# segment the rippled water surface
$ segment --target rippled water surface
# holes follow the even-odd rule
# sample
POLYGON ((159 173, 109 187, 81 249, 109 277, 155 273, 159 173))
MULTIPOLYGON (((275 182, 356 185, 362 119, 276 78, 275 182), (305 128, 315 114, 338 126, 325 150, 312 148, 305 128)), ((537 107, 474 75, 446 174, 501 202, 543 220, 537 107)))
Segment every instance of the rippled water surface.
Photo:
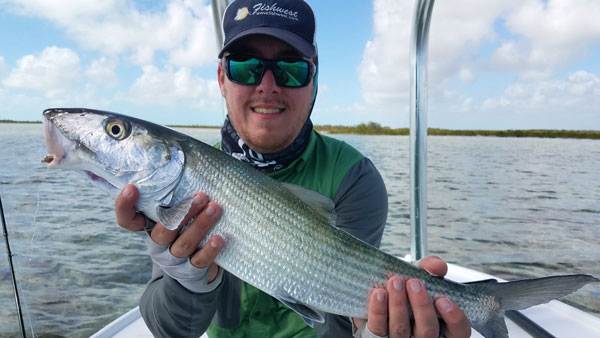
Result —
MULTIPOLYGON (((551 274, 584 273, 600 276, 600 141, 559 139, 459 137, 430 137, 428 163, 429 251, 449 261, 494 274, 505 279, 546 276, 551 274)), ((0 189, 19 283, 28 335, 42 337, 86 337, 136 305, 150 275, 150 263, 141 240, 135 235, 120 229, 115 222, 113 200, 90 184, 83 175, 59 170, 49 170, 40 162, 46 155, 41 125, 0 124, 0 189)), ((353 145, 373 160, 385 179, 390 200, 388 222, 381 249, 404 256, 409 250, 408 138, 400 136, 368 136, 342 135, 337 137, 353 145)), ((5 245, 3 240, 0 244, 0 337, 18 336, 19 332, 5 245)), ((566 302, 600 316, 600 285, 588 285, 577 293, 566 298, 566 302)), ((218 130, 180 129, 185 133, 211 144, 220 139, 218 130)))

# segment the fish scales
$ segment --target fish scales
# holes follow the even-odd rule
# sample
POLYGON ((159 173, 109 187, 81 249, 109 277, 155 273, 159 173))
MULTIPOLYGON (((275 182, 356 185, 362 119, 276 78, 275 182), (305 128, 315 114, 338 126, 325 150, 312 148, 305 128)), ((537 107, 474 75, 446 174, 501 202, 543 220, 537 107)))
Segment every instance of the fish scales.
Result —
MULTIPOLYGON (((312 212, 307 220, 302 214, 304 205, 295 200, 294 195, 286 195, 287 191, 278 189, 286 198, 273 194, 262 174, 252 175, 235 175, 223 165, 218 165, 216 172, 224 173, 225 178, 214 174, 211 186, 195 186, 193 191, 205 191, 225 208, 229 207, 238 211, 228 217, 224 217, 213 229, 211 234, 219 234, 225 238, 237 236, 244 245, 238 245, 239 251, 229 255, 225 252, 217 259, 217 263, 230 271, 245 271, 237 276, 272 294, 278 290, 269 290, 268 286, 276 285, 273 280, 281 280, 281 273, 285 272, 283 289, 291 295, 300 298, 304 296, 293 290, 319 290, 319 299, 314 301, 326 308, 336 303, 335 299, 357 299, 362 301, 348 302, 353 305, 343 309, 338 308, 325 310, 333 313, 350 311, 353 316, 364 317, 368 301, 368 290, 375 284, 382 285, 390 274, 400 275, 406 277, 413 271, 406 271, 406 267, 394 263, 398 259, 385 255, 366 244, 355 247, 347 245, 349 235, 337 229, 326 225, 327 221, 312 212), (249 224, 248 220, 258 223, 266 223, 261 232, 234 231, 235 225, 249 224), (255 266, 251 269, 244 269, 239 266, 249 266, 250 260, 263 262, 262 266, 255 266), (295 257, 311 257, 315 258, 306 260, 312 264, 293 259, 295 257), (262 191, 255 192, 247 188, 258 184, 262 191), (253 275, 253 269, 270 272, 253 275), (221 196, 218 191, 237 192, 221 196), (224 182, 230 182, 226 189, 220 186, 224 182), (277 270, 265 268, 273 265, 278 266, 277 270), (306 274, 311 274, 316 278, 306 279, 306 274), (287 199, 294 201, 290 204, 281 202, 287 199), (242 256, 250 259, 240 260, 242 256), (305 243, 310 238, 312 243, 305 243), (272 215, 265 218, 261 215, 272 215)), ((438 285, 434 282, 426 282, 426 287, 432 294, 453 299, 452 295, 436 291, 444 285, 438 285)), ((457 304, 471 305, 459 299, 454 299, 457 304)), ((242 172, 241 168, 234 172, 242 172)), ((202 171, 202 165, 197 171, 202 171)))
POLYGON ((47 149, 50 154, 43 161, 51 168, 62 168, 82 171, 114 196, 127 184, 135 184, 140 192, 137 208, 148 217, 172 229, 176 228, 187 212, 194 192, 202 191, 223 207, 221 218, 206 237, 219 233, 227 243, 214 262, 226 270, 267 293, 283 301, 310 323, 324 319, 293 304, 301 304, 311 309, 345 316, 366 318, 369 294, 374 286, 383 286, 391 275, 421 279, 432 297, 448 297, 463 310, 474 328, 487 338, 508 337, 503 312, 509 309, 521 309, 550 301, 575 291, 587 283, 599 281, 595 277, 584 275, 557 276, 503 283, 481 281, 470 284, 460 284, 434 276, 361 241, 332 225, 329 217, 311 206, 314 202, 303 200, 287 187, 208 145, 172 130, 141 120, 114 113, 83 109, 48 109, 43 114, 47 149))
MULTIPOLYGON (((224 223, 239 224, 244 224, 257 215, 278 215, 270 212, 270 207, 289 217, 280 217, 289 224, 277 227, 272 226, 276 219, 266 219, 270 224, 259 228, 269 230, 254 236, 247 236, 239 242, 246 242, 248 248, 241 246, 239 254, 225 255, 218 258, 218 264, 235 271, 236 265, 247 264, 247 261, 239 261, 240 256, 245 256, 252 252, 252 257, 256 258, 256 251, 262 253, 264 265, 269 266, 276 263, 272 258, 277 257, 283 270, 276 271, 270 276, 261 275, 254 281, 251 276, 239 276, 248 278, 261 288, 265 289, 267 285, 272 285, 270 278, 281 279, 281 271, 287 272, 285 282, 284 290, 298 296, 293 290, 308 290, 321 289, 321 302, 330 304, 341 295, 350 299, 353 294, 348 294, 347 290, 357 290, 353 287, 347 288, 348 283, 329 276, 348 276, 341 270, 332 270, 331 267, 340 267, 340 260, 355 266, 363 265, 364 257, 360 256, 352 261, 344 261, 329 248, 334 247, 331 242, 335 241, 332 232, 335 228, 323 225, 326 221, 318 215, 312 214, 310 219, 303 221, 309 224, 321 224, 320 226, 304 227, 293 226, 294 219, 297 223, 304 205, 297 203, 292 203, 293 208, 287 207, 281 202, 281 198, 272 194, 264 195, 260 198, 256 198, 248 192, 221 197, 217 194, 211 193, 212 189, 208 188, 207 192, 226 208, 242 205, 236 210, 248 210, 252 213, 233 213, 235 218, 224 217, 220 223, 213 229, 212 234, 220 234, 226 239, 231 236, 226 231, 233 226, 224 223), (307 260, 315 264, 307 264, 291 258, 296 257, 310 257, 311 255, 316 258, 307 260), (310 282, 321 279, 326 283, 300 285, 303 281, 310 282), (308 280, 304 277, 309 272, 320 279, 312 278, 308 280), (291 244, 289 239, 312 238, 304 241, 293 240, 291 244), (227 257, 235 257, 231 261, 227 261, 227 257), (261 249, 246 252, 252 248, 261 249), (280 243, 279 247, 272 243, 280 243), (264 240, 269 238, 274 240, 264 240)), ((361 286, 364 301, 355 305, 363 316, 370 282, 361 286)), ((235 186, 246 186, 246 182, 239 182, 239 177, 235 176, 231 178, 235 186)), ((337 247, 344 251, 352 251, 343 242, 339 241, 337 247)), ((262 217, 255 221, 266 221, 262 217)), ((218 183, 227 179, 217 179, 218 183)), ((294 199, 290 194, 287 199, 294 199)))
MULTIPOLYGON (((223 174, 198 176, 212 178, 204 184, 192 185, 189 192, 205 191, 224 207, 235 210, 217 224, 209 235, 218 234, 226 238, 236 238, 236 250, 227 255, 227 247, 216 262, 229 271, 239 271, 238 276, 270 294, 276 294, 281 290, 272 289, 275 284, 292 297, 307 300, 327 312, 349 314, 356 317, 364 317, 368 302, 368 290, 375 284, 382 284, 390 273, 407 276, 404 267, 391 264, 395 261, 368 246, 348 246, 347 234, 326 225, 323 218, 310 212, 308 219, 302 214, 304 206, 285 190, 278 188, 279 194, 274 194, 269 188, 270 180, 265 180, 262 174, 254 175, 231 174, 224 163, 211 163, 214 167, 213 172, 223 174), (263 231, 249 232, 239 226, 252 223, 264 225, 255 227, 263 231), (340 308, 338 299, 345 299, 347 306, 340 308), (314 259, 299 261, 294 257, 309 257, 314 259), (257 192, 248 188, 257 185, 262 188, 257 192), (297 290, 312 290, 303 293, 297 290), (289 199, 293 203, 282 203, 289 199), (304 226, 298 227, 299 222, 304 226)), ((438 292, 436 282, 425 283, 432 294, 453 299, 452 295, 438 292)), ((466 307, 469 303, 456 298, 455 303, 466 307)), ((207 171, 201 164, 193 172, 207 171)), ((241 167, 233 173, 243 172, 241 167)))

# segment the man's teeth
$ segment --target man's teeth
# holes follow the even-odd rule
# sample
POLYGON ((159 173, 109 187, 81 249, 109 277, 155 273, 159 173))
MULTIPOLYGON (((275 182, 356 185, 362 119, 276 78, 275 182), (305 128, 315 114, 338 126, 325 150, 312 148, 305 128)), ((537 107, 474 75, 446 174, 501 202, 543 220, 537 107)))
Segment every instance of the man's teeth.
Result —
POLYGON ((257 113, 266 114, 272 114, 279 113, 283 111, 283 109, 277 108, 256 108, 252 109, 257 113))

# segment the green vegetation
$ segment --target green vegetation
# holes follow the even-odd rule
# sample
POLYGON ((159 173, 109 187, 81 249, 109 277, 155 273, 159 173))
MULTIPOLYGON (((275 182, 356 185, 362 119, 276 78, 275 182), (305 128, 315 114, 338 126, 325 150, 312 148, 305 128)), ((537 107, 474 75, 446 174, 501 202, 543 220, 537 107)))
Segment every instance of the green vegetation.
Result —
POLYGON ((0 119, 0 123, 11 123, 28 124, 40 124, 43 122, 39 121, 17 121, 5 119, 0 119))
POLYGON ((219 129, 222 127, 220 126, 216 126, 198 125, 167 125, 168 127, 173 128, 194 128, 213 129, 219 129))
POLYGON ((587 139, 600 139, 600 131, 588 130, 546 130, 542 129, 524 130, 450 130, 429 128, 428 133, 430 135, 449 135, 472 136, 485 136, 508 137, 526 137, 549 138, 564 138, 587 139))
MULTIPOLYGON (((527 137, 550 138, 566 138, 589 139, 600 139, 600 131, 588 130, 488 130, 455 130, 432 128, 428 128, 428 135, 461 136, 485 136, 508 137, 527 137)), ((409 135, 409 128, 403 128, 393 129, 389 127, 385 127, 375 122, 363 123, 356 126, 344 126, 316 125, 315 129, 321 132, 332 134, 349 134, 372 135, 409 135)))
MULTIPOLYGON (((484 136, 507 137, 525 137, 548 138, 563 138, 586 139, 600 139, 600 131, 596 130, 549 130, 541 129, 519 130, 456 130, 433 128, 428 128, 428 135, 459 136, 484 136)), ((386 126, 382 126, 374 121, 353 126, 331 125, 315 125, 314 127, 317 131, 330 134, 347 134, 370 135, 409 135, 409 128, 398 128, 394 129, 386 126)), ((221 126, 187 125, 167 125, 173 128, 198 128, 219 129, 221 126)), ((38 124, 42 122, 38 121, 24 121, 0 120, 0 123, 21 123, 38 124)))
POLYGON ((317 131, 326 133, 335 134, 350 134, 373 135, 409 135, 409 129, 407 128, 391 129, 393 128, 381 126, 379 123, 373 122, 368 123, 362 123, 356 126, 342 126, 320 125, 316 125, 315 128, 317 131))

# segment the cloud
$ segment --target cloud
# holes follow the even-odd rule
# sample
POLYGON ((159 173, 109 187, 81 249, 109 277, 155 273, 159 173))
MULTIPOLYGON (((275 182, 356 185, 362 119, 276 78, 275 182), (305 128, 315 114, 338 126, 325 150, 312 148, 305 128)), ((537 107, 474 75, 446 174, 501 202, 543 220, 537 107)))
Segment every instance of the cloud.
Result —
POLYGON ((586 54, 588 46, 600 42, 600 23, 597 19, 600 15, 600 2, 593 0, 568 1, 562 0, 551 0, 543 2, 538 0, 527 0, 506 16, 506 27, 513 34, 514 38, 504 41, 492 57, 496 66, 517 71, 522 79, 548 79, 556 73, 557 68, 575 60, 586 54))
MULTIPOLYGON (((487 56, 480 53, 483 44, 497 44, 492 58, 493 66, 538 74, 550 66, 551 70, 581 55, 587 46, 600 40, 600 22, 594 18, 600 16, 600 2, 593 0, 584 0, 574 3, 561 0, 530 0, 523 2, 519 0, 493 0, 474 2, 467 0, 448 0, 434 4, 429 42, 429 76, 432 86, 456 75, 468 83, 486 66, 487 56), (502 38, 499 26, 505 27, 512 36, 502 38)), ((409 80, 399 81, 408 78, 410 31, 413 9, 409 1, 374 0, 374 26, 373 39, 367 43, 359 71, 367 103, 393 97, 392 92, 407 92, 409 80)))
POLYGON ((106 106, 107 100, 98 98, 95 94, 95 88, 86 81, 80 62, 78 54, 71 49, 52 46, 44 49, 38 53, 26 55, 17 60, 14 68, 6 71, 6 76, 2 81, 0 87, 0 101, 3 105, 4 111, 15 113, 16 119, 25 120, 39 120, 39 114, 44 108, 63 106, 106 106))
POLYGON ((54 98, 58 96, 63 95, 79 85, 81 80, 81 69, 78 54, 67 48, 61 48, 53 46, 45 48, 40 54, 35 55, 33 54, 27 55, 18 60, 16 67, 8 75, 3 82, 6 87, 18 89, 27 89, 42 92, 47 98, 54 98))
MULTIPOLYGON (((586 55, 590 46, 597 45, 600 40, 600 2, 593 0, 570 1, 562 0, 490 0, 484 1, 448 0, 436 3, 433 10, 429 41, 428 84, 431 110, 438 114, 447 112, 476 114, 481 111, 489 112, 510 109, 537 114, 546 111, 567 111, 579 104, 589 116, 598 99, 592 96, 598 89, 596 82, 598 74, 584 71, 575 71, 566 76, 564 67, 586 55), (493 76, 501 76, 505 87, 487 84, 497 79, 493 76), (482 84, 495 90, 485 90, 482 84)), ((386 110, 390 121, 396 120, 399 111, 408 117, 410 30, 413 10, 411 1, 374 0, 373 38, 366 44, 358 71, 366 110, 386 110)))
POLYGON ((468 68, 463 68, 459 70, 459 76, 460 80, 464 83, 470 83, 474 80, 475 76, 472 69, 468 68))
POLYGON ((116 63, 103 57, 93 61, 83 70, 78 54, 71 49, 53 46, 44 48, 40 53, 26 55, 16 61, 16 65, 1 82, 4 87, 5 96, 12 97, 7 103, 11 103, 16 106, 31 105, 34 101, 39 105, 45 106, 52 105, 87 105, 100 103, 105 104, 110 101, 105 98, 97 98, 96 91, 99 86, 107 88, 116 86, 119 82, 115 71, 116 63), (42 95, 31 95, 28 91, 38 92, 42 95))
POLYGON ((498 33, 495 29, 495 23, 522 0, 490 0, 473 2, 469 0, 450 0, 437 3, 433 10, 429 43, 430 55, 430 78, 434 84, 455 76, 466 70, 472 73, 482 66, 481 61, 482 56, 480 48, 486 43, 493 43, 499 39, 498 33))
MULTIPOLYGON (((448 0, 436 3, 433 11, 430 29, 429 48, 429 75, 430 85, 434 88, 452 76, 460 76, 464 82, 471 82, 476 77, 474 68, 478 63, 473 61, 479 47, 483 41, 491 41, 498 38, 493 28, 494 20, 519 0, 492 0, 486 1, 448 0)), ((359 69, 359 75, 366 103, 373 105, 390 106, 405 105, 408 99, 409 87, 409 56, 413 7, 412 2, 392 0, 374 0, 374 38, 367 43, 359 69)))
POLYGON ((5 62, 3 57, 1 55, 0 58, 0 71, 1 73, 4 67, 5 62))
POLYGON ((521 111, 529 109, 534 109, 542 103, 546 104, 550 112, 568 112, 575 108, 580 112, 587 113, 597 113, 597 109, 600 105, 600 76, 586 71, 577 71, 569 74, 563 79, 557 79, 534 81, 517 82, 508 86, 505 90, 502 96, 498 99, 490 99, 486 101, 484 107, 488 109, 507 109, 515 111, 521 111))
POLYGON ((118 1, 112 0, 101 1, 91 0, 65 1, 46 0, 3 0, 2 3, 8 5, 8 7, 22 15, 43 16, 47 18, 59 19, 62 15, 64 18, 87 17, 94 15, 100 15, 109 13, 116 5, 118 1))
POLYGON ((209 64, 215 60, 217 52, 213 32, 212 14, 210 6, 187 0, 170 0, 164 9, 155 9, 142 11, 134 7, 132 2, 124 0, 99 1, 95 0, 69 1, 41 0, 4 0, 14 12, 46 19, 63 30, 83 47, 111 56, 126 54, 134 64, 143 65, 152 63, 157 53, 164 53, 172 64, 178 66, 201 66, 209 64))
POLYGON ((429 115, 432 126, 459 129, 469 128, 478 129, 600 129, 600 120, 598 116, 598 108, 600 104, 600 74, 579 70, 567 74, 563 76, 549 79, 525 80, 517 80, 506 85, 498 94, 474 97, 463 91, 453 89, 449 87, 429 101, 429 115))
POLYGON ((119 82, 118 77, 115 71, 117 64, 115 60, 110 60, 106 57, 99 57, 101 58, 92 61, 90 65, 86 68, 85 73, 86 77, 92 82, 107 87, 113 87, 117 86, 119 82))
POLYGON ((132 86, 127 99, 142 103, 150 103, 164 105, 170 105, 184 101, 190 101, 193 105, 218 109, 221 101, 221 96, 216 78, 208 80, 192 74, 189 68, 182 67, 175 71, 170 69, 162 71, 153 65, 143 66, 143 73, 135 82, 132 86))
POLYGON ((207 66, 215 67, 217 53, 213 30, 212 11, 206 1, 174 0, 159 3, 135 2, 127 0, 88 0, 74 1, 36 0, 0 0, 3 10, 21 15, 41 18, 65 33, 76 45, 75 50, 53 46, 20 58, 12 70, 5 69, 0 80, 0 89, 4 97, 8 97, 12 106, 24 111, 24 104, 49 105, 66 105, 103 106, 153 103, 161 105, 172 104, 178 106, 207 107, 216 111, 220 110, 221 97, 216 81, 205 80, 193 74, 191 68, 207 66), (143 73, 137 80, 130 75, 136 72, 143 73))
POLYGON ((411 7, 408 1, 384 0, 374 0, 374 38, 366 43, 362 61, 358 69, 358 73, 361 84, 364 99, 367 104, 376 105, 396 104, 406 101, 408 86, 408 52, 407 48, 411 33, 404 28, 410 27, 410 17, 407 13, 411 11, 411 7))
POLYGON ((192 20, 187 26, 182 34, 184 37, 179 45, 172 49, 169 54, 169 60, 171 64, 180 66, 191 67, 202 65, 212 65, 217 57, 217 49, 214 31, 214 25, 212 21, 212 12, 208 6, 197 8, 194 12, 198 13, 197 16, 203 18, 192 20))

